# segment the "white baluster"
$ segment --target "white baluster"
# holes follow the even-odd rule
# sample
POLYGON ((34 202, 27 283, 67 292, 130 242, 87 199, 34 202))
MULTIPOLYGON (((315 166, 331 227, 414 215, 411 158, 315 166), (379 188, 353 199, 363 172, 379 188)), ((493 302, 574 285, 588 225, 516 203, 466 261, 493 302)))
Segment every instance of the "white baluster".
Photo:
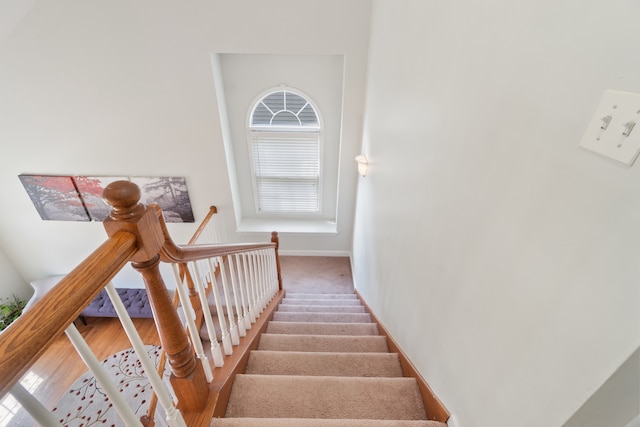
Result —
POLYGON ((252 290, 254 301, 254 310, 255 318, 259 317, 262 310, 260 306, 260 300, 259 285, 257 271, 255 267, 255 257, 253 253, 249 253, 248 256, 248 261, 250 277, 250 286, 252 290))
MULTIPOLYGON (((203 283, 202 284, 203 277, 196 261, 189 264, 194 267, 194 280, 197 292, 199 296, 204 317, 206 327, 210 338, 212 354, 214 360, 214 364, 217 368, 223 366, 224 362, 224 358, 222 354, 222 350, 218 344, 217 337, 213 320, 209 307, 206 292, 203 283)), ((212 285, 212 289, 215 300, 217 292, 215 285, 212 285)))
POLYGON ((278 274, 276 258, 276 249, 272 248, 270 252, 271 254, 272 277, 273 285, 273 293, 275 296, 279 290, 278 274))
POLYGON ((262 278, 263 300, 262 298, 263 306, 266 308, 270 299, 270 295, 268 289, 268 281, 266 273, 266 264, 264 255, 265 251, 261 249, 258 253, 259 262, 262 278))
POLYGON ((39 425, 46 427, 62 427, 62 425, 47 408, 33 396, 18 382, 12 388, 10 392, 12 395, 33 418, 37 421, 39 425))
POLYGON ((273 297, 271 286, 271 278, 270 273, 269 256, 268 249, 266 249, 262 251, 263 253, 264 264, 265 276, 265 283, 267 299, 267 303, 271 301, 273 297))
POLYGON ((236 254, 236 260, 237 272, 243 308, 243 316, 245 328, 248 331, 251 327, 251 323, 250 308, 249 295, 246 281, 248 280, 245 275, 243 278, 242 255, 236 254))
POLYGON ((262 297, 261 280, 259 268, 258 264, 257 253, 253 252, 250 256, 250 262, 251 270, 254 274, 254 288, 256 292, 256 311, 258 317, 263 311, 262 301, 262 297))
POLYGON ((244 317, 244 299, 241 291, 239 292, 237 275, 238 271, 234 265, 233 258, 234 258, 233 254, 228 256, 229 272, 231 277, 232 289, 233 294, 236 307, 236 311, 238 318, 237 324, 238 328, 238 332, 240 337, 246 337, 246 331, 244 317))
POLYGON ((142 425, 140 421, 124 399, 106 370, 102 366, 73 323, 71 323, 65 330, 66 334, 82 359, 87 366, 92 372, 125 424, 131 426, 141 427, 142 425))
POLYGON ((234 315, 234 311, 233 307, 228 290, 228 285, 226 275, 226 270, 224 262, 222 257, 218 257, 219 264, 220 268, 220 274, 224 296, 225 298, 225 303, 229 325, 229 330, 231 338, 232 345, 239 345, 239 334, 238 329, 234 315))
POLYGON ((277 269, 275 259, 275 249, 273 248, 268 251, 269 256, 270 276, 271 289, 272 295, 276 294, 278 290, 277 273, 277 269))
POLYGON ((233 351, 231 339, 226 323, 225 319, 217 282, 215 275, 216 268, 212 260, 207 258, 207 263, 209 272, 208 276, 210 279, 212 290, 216 307, 218 321, 221 331, 221 338, 223 350, 225 355, 231 355, 233 351))
POLYGON ((264 281, 264 277, 262 267, 261 259, 260 255, 260 251, 256 251, 254 254, 254 258, 256 273, 257 281, 259 292, 259 299, 260 315, 264 311, 265 303, 264 281))
MULTIPOLYGON (((191 301, 185 287, 184 283, 180 277, 179 268, 177 264, 172 264, 172 266, 176 283, 176 287, 183 309, 186 321, 193 345, 197 356, 201 361, 202 366, 203 366, 207 382, 211 382, 213 379, 213 375, 210 364, 204 350, 195 321, 195 313, 191 303, 191 301)), ((221 352, 220 357, 222 358, 221 352)))
POLYGON ((262 255, 263 251, 259 250, 256 255, 260 279, 261 295, 261 314, 266 307, 268 303, 268 295, 266 287, 266 280, 264 266, 264 261, 262 255))
POLYGON ((106 287, 106 290, 123 327, 133 347, 155 393, 158 398, 158 401, 164 409, 166 414, 166 419, 170 427, 186 427, 186 424, 181 414, 177 409, 170 394, 157 371, 157 368, 147 353, 145 346, 134 325, 114 285, 110 282, 106 287))
POLYGON ((256 323, 257 315, 255 305, 255 297, 253 277, 253 273, 251 269, 250 262, 250 257, 246 254, 242 254, 244 267, 245 277, 248 293, 249 303, 249 307, 250 319, 251 323, 256 323))
POLYGON ((273 297, 272 290, 271 269, 270 258, 269 249, 264 249, 263 254, 265 265, 265 278, 268 297, 269 302, 273 297))

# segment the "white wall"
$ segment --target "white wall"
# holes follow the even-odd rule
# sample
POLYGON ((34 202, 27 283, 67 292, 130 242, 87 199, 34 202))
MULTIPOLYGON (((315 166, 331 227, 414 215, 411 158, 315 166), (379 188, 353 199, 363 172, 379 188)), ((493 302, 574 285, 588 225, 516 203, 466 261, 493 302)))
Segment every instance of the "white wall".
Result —
POLYGON ((640 348, 628 358, 566 423, 562 427, 631 427, 633 420, 637 421, 640 414, 640 348))
MULTIPOLYGON (((0 47, 0 183, 3 193, 0 209, 0 246, 10 255, 17 271, 26 281, 67 272, 106 238, 101 224, 41 221, 19 181, 18 174, 157 176, 185 176, 197 221, 201 220, 211 204, 218 206, 223 236, 229 241, 266 241, 269 234, 237 235, 217 108, 211 61, 212 53, 227 52, 344 54, 351 65, 345 71, 345 120, 349 121, 342 134, 347 159, 359 150, 370 12, 370 1, 315 0, 302 3, 294 0, 191 1, 135 1, 88 2, 63 0, 37 3, 0 47)), ((340 169, 340 234, 316 238, 305 236, 281 236, 284 250, 349 251, 351 240, 356 178, 351 162, 340 169)), ((170 224, 176 242, 184 243, 196 228, 193 224, 170 224)))
POLYGON ((2 44, 11 34, 20 22, 38 0, 5 0, 0 3, 0 44, 2 44))
POLYGON ((0 281, 0 299, 11 298, 14 294, 19 297, 27 299, 30 295, 30 289, 15 269, 3 250, 0 247, 0 277, 2 278, 0 281))
POLYGON ((360 179, 353 246, 354 275, 360 292, 463 427, 562 425, 640 345, 640 227, 640 163, 629 170, 580 149, 578 144, 605 88, 640 92, 640 56, 631 53, 640 51, 640 2, 628 0, 615 4, 574 0, 529 2, 494 0, 482 2, 434 2, 418 0, 380 0, 374 5, 363 150, 370 160, 369 176, 360 179))
POLYGON ((637 417, 629 422, 625 427, 640 427, 640 416, 637 417))

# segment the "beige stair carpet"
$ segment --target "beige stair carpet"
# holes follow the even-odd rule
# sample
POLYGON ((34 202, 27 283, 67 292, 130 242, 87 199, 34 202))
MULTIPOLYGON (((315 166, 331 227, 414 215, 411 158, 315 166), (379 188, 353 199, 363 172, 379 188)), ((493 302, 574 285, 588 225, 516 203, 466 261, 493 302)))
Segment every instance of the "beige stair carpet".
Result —
POLYGON ((279 375, 347 376, 368 377, 402 377, 402 371, 397 354, 389 353, 379 353, 369 352, 365 353, 321 352, 269 351, 253 351, 250 355, 246 370, 246 374, 279 375))
POLYGON ((225 417, 278 418, 380 419, 411 420, 426 419, 426 414, 416 381, 412 378, 364 378, 324 376, 258 375, 250 374, 241 374, 236 377, 225 417))
POLYGON ((285 304, 281 304, 278 309, 279 312, 316 312, 331 313, 335 312, 340 313, 365 313, 365 308, 362 306, 332 306, 310 305, 301 305, 285 304))
POLYGON ((224 418, 212 420, 212 426, 269 426, 332 427, 336 426, 355 427, 446 427, 446 424, 428 420, 416 379, 403 377, 398 354, 389 353, 386 338, 378 335, 378 329, 353 293, 322 294, 298 292, 286 295, 260 339, 258 349, 251 352, 245 373, 236 376, 224 418))
POLYGON ((367 323, 372 322, 369 313, 334 313, 312 312, 284 312, 278 311, 274 313, 273 319, 274 321, 295 322, 313 322, 336 323, 367 323))
POLYGON ((283 282, 283 288, 289 293, 304 293, 353 294, 353 284, 351 267, 349 257, 327 257, 305 256, 281 256, 280 260, 283 282))
POLYGON ((353 323, 299 322, 272 321, 268 324, 266 332, 276 334, 304 334, 327 335, 378 335, 378 330, 376 324, 372 323, 353 323))
POLYGON ((282 301, 283 304, 310 305, 317 305, 340 306, 362 306, 357 299, 307 299, 303 300, 298 298, 289 298, 285 296, 282 301))
POLYGON ((349 294, 326 294, 320 293, 316 294, 304 293, 287 293, 287 298, 292 299, 301 299, 305 300, 316 299, 334 299, 353 300, 357 300, 357 296, 351 293, 349 294))
POLYGON ((446 427, 446 424, 437 421, 415 420, 383 420, 361 419, 337 419, 285 418, 221 418, 213 421, 212 426, 223 427, 446 427))
POLYGON ((288 351, 320 352, 340 350, 342 352, 388 352, 388 345, 385 337, 374 335, 322 335, 270 334, 266 333, 261 335, 257 350, 288 351))

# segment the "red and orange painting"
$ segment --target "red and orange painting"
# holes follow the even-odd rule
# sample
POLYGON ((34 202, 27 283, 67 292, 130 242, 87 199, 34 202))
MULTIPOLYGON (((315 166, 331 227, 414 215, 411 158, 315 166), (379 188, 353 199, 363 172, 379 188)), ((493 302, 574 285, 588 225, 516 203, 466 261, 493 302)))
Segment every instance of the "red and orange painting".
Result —
POLYGON ((19 178, 32 201, 42 220, 55 221, 90 221, 90 217, 71 177, 67 176, 25 175, 19 175, 19 178))

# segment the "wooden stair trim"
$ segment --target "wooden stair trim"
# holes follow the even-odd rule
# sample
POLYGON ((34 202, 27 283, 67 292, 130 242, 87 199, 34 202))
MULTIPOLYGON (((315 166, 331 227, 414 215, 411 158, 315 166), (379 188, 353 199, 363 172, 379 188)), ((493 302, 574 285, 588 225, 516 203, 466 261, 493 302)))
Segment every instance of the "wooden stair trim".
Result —
POLYGON ((224 417, 235 376, 245 372, 251 350, 257 349, 260 336, 265 332, 269 322, 281 301, 284 296, 284 290, 279 290, 265 309, 263 313, 256 321, 245 337, 241 338, 240 344, 234 349, 234 353, 225 362, 224 367, 216 368, 213 373, 214 379, 210 385, 210 389, 216 396, 213 417, 224 417))
POLYGON ((183 413, 184 420, 188 426, 209 426, 212 418, 224 417, 235 376, 245 372, 249 357, 250 351, 257 348, 261 334, 266 330, 267 326, 284 295, 284 290, 279 290, 261 315, 247 332, 246 336, 240 338, 240 344, 234 347, 233 354, 225 357, 224 366, 214 369, 213 373, 214 379, 209 385, 209 398, 206 406, 203 411, 183 413))
POLYGON ((363 298, 356 289, 355 293, 366 310, 371 316, 372 322, 377 323, 379 334, 386 337, 390 352, 398 354, 401 364, 404 376, 407 377, 415 378, 418 384, 427 413, 427 419, 446 423, 450 416, 449 412, 444 405, 435 394, 424 378, 420 374, 412 363, 388 331, 377 318, 363 298))

